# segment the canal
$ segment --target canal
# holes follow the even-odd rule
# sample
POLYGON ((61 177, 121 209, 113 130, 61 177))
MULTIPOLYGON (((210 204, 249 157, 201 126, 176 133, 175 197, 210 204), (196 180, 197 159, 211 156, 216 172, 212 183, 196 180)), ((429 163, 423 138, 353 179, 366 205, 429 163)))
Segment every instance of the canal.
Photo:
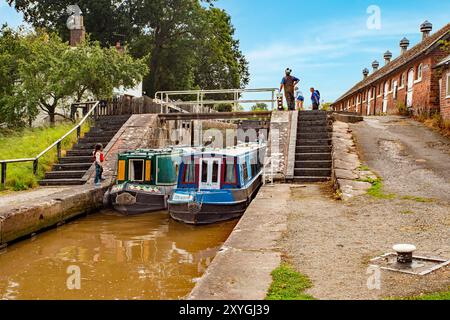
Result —
POLYGON ((181 299, 187 296, 212 260, 235 226, 238 221, 199 227, 185 225, 171 220, 166 212, 129 217, 125 217, 109 210, 103 211, 75 220, 67 224, 14 244, 0 251, 0 299, 181 299), (80 289, 72 287, 79 270, 80 289))

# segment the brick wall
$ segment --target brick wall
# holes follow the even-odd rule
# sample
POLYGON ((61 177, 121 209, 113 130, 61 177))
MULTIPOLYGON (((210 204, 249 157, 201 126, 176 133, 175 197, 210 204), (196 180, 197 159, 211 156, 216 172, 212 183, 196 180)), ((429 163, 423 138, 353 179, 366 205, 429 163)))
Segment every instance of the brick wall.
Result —
POLYGON ((446 120, 450 121, 450 97, 447 97, 447 83, 448 79, 447 75, 450 75, 450 66, 446 66, 448 67, 441 69, 441 74, 442 84, 441 89, 440 106, 440 110, 442 117, 446 120))
MULTIPOLYGON (((440 76, 433 67, 437 63, 447 55, 438 47, 428 54, 405 65, 397 71, 382 78, 378 81, 346 98, 343 102, 343 109, 347 109, 350 100, 350 106, 349 110, 354 112, 359 111, 360 114, 367 115, 368 92, 374 88, 375 97, 373 93, 370 102, 370 115, 383 113, 383 106, 385 87, 386 82, 390 83, 387 95, 387 114, 397 114, 399 105, 406 106, 407 102, 408 74, 411 69, 414 69, 413 100, 413 111, 417 113, 426 110, 434 109, 439 110, 439 82, 440 76), (422 76, 420 80, 417 76, 419 66, 422 66, 422 76), (397 94, 394 99, 394 85, 397 81, 397 94), (359 93, 362 98, 358 105, 355 102, 359 93), (401 86, 401 78, 403 74, 403 86, 401 86)), ((339 103, 337 110, 341 109, 339 103)))

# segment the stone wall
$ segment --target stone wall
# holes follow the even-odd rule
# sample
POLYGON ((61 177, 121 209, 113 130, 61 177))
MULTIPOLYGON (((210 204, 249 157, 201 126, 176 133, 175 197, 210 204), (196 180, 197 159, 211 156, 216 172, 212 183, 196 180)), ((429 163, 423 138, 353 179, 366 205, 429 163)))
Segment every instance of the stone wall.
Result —
POLYGON ((367 182, 378 178, 370 171, 364 171, 361 167, 361 162, 357 153, 355 144, 352 136, 352 132, 347 123, 336 121, 333 125, 333 131, 332 142, 333 146, 332 157, 333 162, 332 167, 333 171, 332 178, 335 189, 343 200, 347 200, 356 196, 366 194, 368 190, 372 187, 372 183, 367 182))
POLYGON ((288 169, 289 154, 291 121, 293 112, 289 111, 290 112, 281 111, 283 112, 273 112, 272 115, 270 125, 268 142, 268 146, 266 154, 266 161, 265 172, 276 181, 285 181, 288 169))

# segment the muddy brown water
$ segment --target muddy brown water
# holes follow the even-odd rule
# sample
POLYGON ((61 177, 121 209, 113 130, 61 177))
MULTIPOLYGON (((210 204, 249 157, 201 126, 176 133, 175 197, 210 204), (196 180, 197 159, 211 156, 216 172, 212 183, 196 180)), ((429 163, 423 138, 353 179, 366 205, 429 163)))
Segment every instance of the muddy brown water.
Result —
POLYGON ((213 259, 218 251, 238 221, 199 227, 185 225, 171 220, 167 213, 163 212, 130 217, 124 217, 112 211, 101 212, 81 218, 65 225, 12 245, 0 252, 0 299, 182 299, 188 295, 213 259))

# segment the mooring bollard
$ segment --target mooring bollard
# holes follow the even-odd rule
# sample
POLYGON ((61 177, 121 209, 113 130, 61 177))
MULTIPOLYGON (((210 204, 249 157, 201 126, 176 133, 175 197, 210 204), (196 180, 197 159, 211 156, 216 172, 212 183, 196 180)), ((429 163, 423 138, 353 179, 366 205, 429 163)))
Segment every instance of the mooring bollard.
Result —
POLYGON ((411 264, 413 261, 413 254, 417 249, 414 245, 408 244, 398 244, 393 246, 393 250, 397 252, 398 257, 397 258, 397 262, 401 264, 411 264))

